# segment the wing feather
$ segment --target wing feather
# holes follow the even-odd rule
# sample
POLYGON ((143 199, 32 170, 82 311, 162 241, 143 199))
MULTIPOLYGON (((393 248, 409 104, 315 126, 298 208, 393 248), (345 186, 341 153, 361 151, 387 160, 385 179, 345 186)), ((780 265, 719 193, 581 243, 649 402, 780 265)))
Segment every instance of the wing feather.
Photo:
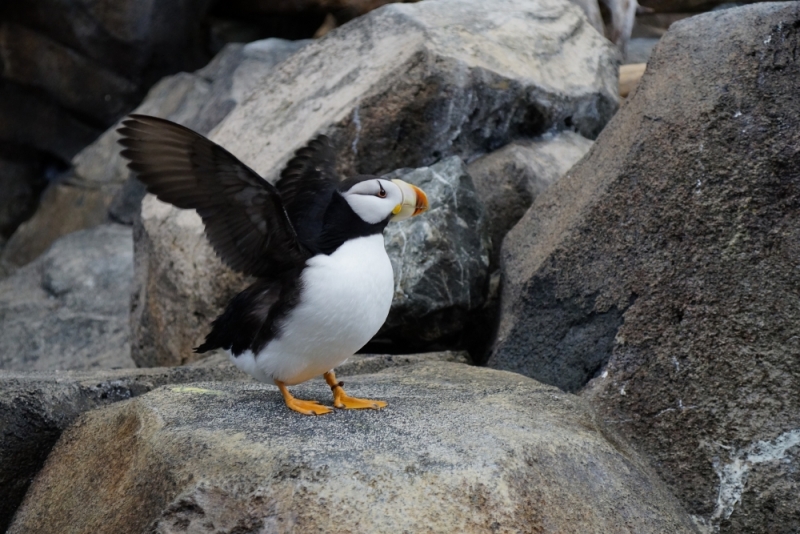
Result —
POLYGON ((272 277, 303 264, 311 254, 298 238, 278 190, 223 148, 191 130, 166 120, 142 115, 131 115, 118 130, 121 135, 122 155, 129 160, 128 166, 145 185, 148 191, 164 201, 183 209, 195 209, 203 220, 206 234, 214 250, 229 267, 245 274, 260 277, 272 277))
POLYGON ((335 170, 336 163, 335 152, 329 139, 323 135, 319 135, 305 146, 297 151, 292 159, 286 165, 276 186, 283 200, 288 215, 302 243, 312 248, 322 232, 325 212, 330 204, 332 196, 340 184, 340 179, 335 170))

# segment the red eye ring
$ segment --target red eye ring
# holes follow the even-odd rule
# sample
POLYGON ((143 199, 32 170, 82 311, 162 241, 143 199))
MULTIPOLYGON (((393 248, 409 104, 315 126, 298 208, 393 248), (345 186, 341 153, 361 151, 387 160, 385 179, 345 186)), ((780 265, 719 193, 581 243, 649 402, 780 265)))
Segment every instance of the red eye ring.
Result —
POLYGON ((376 195, 380 198, 384 198, 388 195, 387 194, 381 183, 379 181, 379 185, 380 189, 378 194, 376 195))

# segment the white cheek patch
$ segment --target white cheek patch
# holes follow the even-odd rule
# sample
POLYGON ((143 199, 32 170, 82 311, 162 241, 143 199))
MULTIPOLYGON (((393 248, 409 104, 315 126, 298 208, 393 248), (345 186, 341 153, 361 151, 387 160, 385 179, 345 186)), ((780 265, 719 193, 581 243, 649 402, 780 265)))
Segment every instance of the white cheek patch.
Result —
POLYGON ((352 194, 345 197, 346 200, 355 213, 363 220, 370 224, 375 224, 384 220, 390 215, 392 207, 389 202, 385 199, 369 195, 352 194))
POLYGON ((349 191, 343 194, 345 199, 353 210, 361 219, 370 224, 375 224, 385 220, 394 214, 394 209, 403 201, 403 194, 399 187, 394 182, 383 180, 370 180, 356 185, 349 191), (387 195, 382 198, 377 195, 381 187, 387 195))

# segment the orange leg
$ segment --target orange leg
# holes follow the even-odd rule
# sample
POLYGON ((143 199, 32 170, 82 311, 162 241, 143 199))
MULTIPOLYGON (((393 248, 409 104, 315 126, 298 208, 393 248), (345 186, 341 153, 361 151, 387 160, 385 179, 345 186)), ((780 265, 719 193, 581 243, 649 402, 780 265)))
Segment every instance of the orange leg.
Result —
POLYGON ((280 390, 284 398, 286 405, 291 409, 297 412, 307 415, 320 415, 329 413, 333 410, 325 406, 321 405, 316 401, 299 400, 292 396, 285 384, 277 380, 274 381, 280 390))
POLYGON ((336 408, 351 409, 379 409, 387 406, 387 402, 376 400, 354 398, 347 395, 343 389, 343 383, 337 381, 334 373, 332 370, 324 374, 324 378, 332 390, 334 398, 334 405, 336 408))

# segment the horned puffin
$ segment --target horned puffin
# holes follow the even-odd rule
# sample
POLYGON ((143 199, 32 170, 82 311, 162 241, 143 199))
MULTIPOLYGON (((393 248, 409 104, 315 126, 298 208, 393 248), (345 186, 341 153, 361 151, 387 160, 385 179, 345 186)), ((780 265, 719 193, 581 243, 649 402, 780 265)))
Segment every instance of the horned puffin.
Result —
POLYGON ((332 370, 366 344, 378 331, 388 315, 394 291, 393 270, 384 246, 382 231, 390 221, 402 221, 427 210, 428 199, 422 190, 401 180, 388 180, 366 175, 340 180, 335 170, 335 152, 327 136, 320 135, 298 150, 283 170, 276 184, 272 185, 223 148, 190 129, 164 119, 134 114, 125 119, 118 130, 128 166, 155 197, 182 209, 195 209, 202 219, 208 240, 222 261, 235 270, 257 279, 229 302, 196 352, 225 349, 237 367, 260 381, 277 385, 289 409, 312 416, 332 412, 326 405, 293 397, 287 388, 322 374, 333 391, 333 407, 346 409, 383 408, 386 402, 347 396, 332 370))

